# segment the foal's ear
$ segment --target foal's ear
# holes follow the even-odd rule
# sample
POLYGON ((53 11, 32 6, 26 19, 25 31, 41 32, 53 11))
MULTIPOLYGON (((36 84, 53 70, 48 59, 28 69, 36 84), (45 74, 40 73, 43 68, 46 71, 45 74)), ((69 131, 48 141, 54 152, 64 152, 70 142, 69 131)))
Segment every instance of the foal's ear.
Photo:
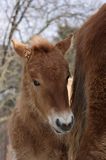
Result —
POLYGON ((71 43, 72 34, 70 35, 65 39, 59 42, 55 45, 58 49, 60 49, 63 55, 65 54, 70 47, 71 43))
POLYGON ((31 50, 28 46, 28 45, 25 44, 17 41, 18 40, 12 40, 13 46, 15 50, 18 55, 24 58, 29 59, 31 55, 31 50))

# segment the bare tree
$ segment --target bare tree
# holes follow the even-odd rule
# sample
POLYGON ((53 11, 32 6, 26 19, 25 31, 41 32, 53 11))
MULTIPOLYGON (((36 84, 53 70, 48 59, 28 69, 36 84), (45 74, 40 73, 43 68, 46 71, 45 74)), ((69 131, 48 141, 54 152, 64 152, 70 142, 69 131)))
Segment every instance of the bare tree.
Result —
POLYGON ((18 36, 21 40, 25 41, 29 39, 31 36, 32 35, 37 34, 41 34, 46 32, 46 31, 48 27, 48 32, 50 31, 52 34, 53 32, 53 28, 56 28, 58 23, 63 25, 64 21, 68 21, 70 25, 70 23, 71 23, 79 25, 84 21, 89 14, 91 12, 96 9, 99 5, 99 1, 97 6, 94 7, 93 5, 88 5, 81 0, 80 0, 76 3, 72 3, 74 2, 70 0, 64 0, 60 2, 61 1, 55 0, 26 0, 15 0, 15 2, 13 5, 10 0, 5 0, 5 9, 4 11, 6 15, 8 23, 5 29, 5 33, 3 36, 3 42, 4 52, 3 65, 5 62, 5 57, 7 53, 10 44, 11 38, 12 40, 13 35, 17 37, 18 36), (50 29, 52 23, 52 30, 51 32, 50 29), (11 7, 9 6, 9 2, 11 3, 11 7), (8 14, 8 11, 10 11, 10 14, 8 14))
POLYGON ((7 53, 10 43, 11 40, 13 35, 16 30, 18 26, 21 22, 26 12, 32 1, 33 0, 26 0, 28 1, 24 0, 16 0, 16 2, 15 6, 13 6, 12 12, 10 16, 10 18, 7 14, 8 20, 8 26, 7 26, 3 41, 4 51, 4 55, 3 62, 2 61, 3 65, 5 61, 5 56, 7 53))
MULTIPOLYGON (((21 78, 21 74, 22 68, 20 60, 19 60, 8 50, 10 47, 10 43, 12 38, 16 38, 20 39, 25 42, 29 40, 32 35, 37 34, 41 34, 47 36, 53 37, 57 36, 59 37, 58 30, 59 32, 60 34, 60 38, 62 38, 67 35, 65 35, 65 28, 63 27, 67 27, 68 31, 67 33, 71 32, 70 31, 70 26, 74 25, 75 27, 80 26, 83 21, 85 21, 88 16, 96 9, 100 7, 101 3, 99 3, 103 0, 89 0, 90 4, 87 0, 77 0, 79 1, 71 0, 17 0, 1 0, 0 3, 0 125, 3 124, 7 120, 7 116, 11 113, 11 111, 15 104, 16 98, 19 92, 19 83, 21 78), (1 66, 1 61, 5 65, 1 66), (2 51, 2 44, 4 48, 2 51), (62 30, 60 31, 59 31, 59 27, 62 30), (65 26, 65 22, 67 25, 69 26, 65 26), (4 56, 2 61, 2 55, 4 56), (3 52, 4 50, 4 54, 2 54, 3 52)), ((0 159, 4 160, 5 159, 6 145, 6 139, 5 135, 6 131, 3 131, 3 143, 5 143, 2 148, 2 142, 0 138, 0 159)), ((70 65, 73 58, 71 56, 71 58, 70 65)))

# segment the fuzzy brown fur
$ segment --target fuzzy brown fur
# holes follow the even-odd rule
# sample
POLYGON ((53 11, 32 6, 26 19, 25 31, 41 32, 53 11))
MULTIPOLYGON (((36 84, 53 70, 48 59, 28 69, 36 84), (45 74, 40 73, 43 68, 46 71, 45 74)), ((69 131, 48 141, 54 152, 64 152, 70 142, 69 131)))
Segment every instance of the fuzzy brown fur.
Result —
POLYGON ((72 107, 75 117, 75 124, 70 140, 71 145, 70 150, 70 156, 74 160, 106 160, 106 5, 105 3, 95 15, 94 15, 82 26, 77 35, 77 48, 76 61, 74 77, 73 83, 72 100, 71 98, 72 103, 72 107))
MULTIPOLYGON (((34 37, 36 38, 32 40, 30 49, 28 46, 13 41, 14 47, 16 51, 20 56, 24 58, 24 62, 25 64, 22 82, 22 88, 21 93, 17 101, 16 106, 10 119, 9 126, 9 131, 10 143, 12 147, 13 153, 13 160, 68 160, 68 153, 69 145, 68 134, 64 135, 57 135, 51 128, 48 122, 47 117, 53 109, 56 113, 60 112, 60 113, 66 110, 68 111, 70 110, 68 101, 67 84, 68 69, 68 65, 62 54, 64 54, 69 47, 70 43, 64 50, 64 44, 66 47, 67 39, 61 42, 63 47, 58 48, 58 43, 55 47, 45 40, 39 37, 34 37), (35 79, 40 80, 41 86, 34 86, 33 80, 37 80, 35 79)), ((71 36, 68 40, 71 42, 71 36)), ((60 41, 59 44, 60 46, 60 41)))

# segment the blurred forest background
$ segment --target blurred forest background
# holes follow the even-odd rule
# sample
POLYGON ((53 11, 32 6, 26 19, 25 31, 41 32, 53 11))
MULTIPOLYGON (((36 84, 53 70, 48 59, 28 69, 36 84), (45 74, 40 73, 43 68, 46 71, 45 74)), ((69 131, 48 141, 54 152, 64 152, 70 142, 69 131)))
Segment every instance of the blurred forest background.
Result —
MULTIPOLYGON (((32 36, 36 35, 41 35, 46 38, 53 43, 64 38, 71 33, 75 34, 79 28, 88 18, 91 15, 100 8, 103 3, 106 3, 106 0, 4 0, 0 2, 0 160, 6 160, 6 148, 8 141, 6 130, 6 124, 8 121, 8 117, 12 111, 13 107, 15 106, 16 98, 19 92, 19 88, 20 84, 22 67, 20 60, 13 51, 11 47, 11 39, 15 38, 24 42, 28 42, 32 36)), ((66 57, 69 62, 70 71, 73 75, 74 61, 75 53, 75 49, 74 38, 73 40, 73 44, 69 52, 66 57)))

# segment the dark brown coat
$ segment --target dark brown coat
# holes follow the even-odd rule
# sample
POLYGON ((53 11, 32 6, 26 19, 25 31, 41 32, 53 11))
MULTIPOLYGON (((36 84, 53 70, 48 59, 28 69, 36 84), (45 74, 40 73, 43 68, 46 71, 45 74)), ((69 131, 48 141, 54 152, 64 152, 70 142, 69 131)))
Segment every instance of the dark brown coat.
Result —
POLYGON ((96 14, 95 14, 82 26, 77 35, 77 47, 76 60, 73 86, 72 101, 72 106, 71 104, 75 117, 75 124, 73 132, 70 141, 71 144, 70 153, 74 160, 106 160, 106 4, 104 4, 96 14))

